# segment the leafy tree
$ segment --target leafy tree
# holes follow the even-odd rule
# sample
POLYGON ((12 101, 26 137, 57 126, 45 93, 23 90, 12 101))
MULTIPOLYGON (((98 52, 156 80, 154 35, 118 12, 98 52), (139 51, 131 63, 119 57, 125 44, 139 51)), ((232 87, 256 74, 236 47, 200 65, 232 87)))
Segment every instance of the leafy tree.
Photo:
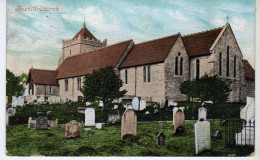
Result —
POLYGON ((108 103, 113 101, 113 100, 124 96, 126 92, 126 90, 121 91, 119 90, 122 86, 123 84, 122 80, 118 78, 118 77, 115 73, 113 68, 111 67, 105 67, 107 68, 102 68, 98 70, 94 70, 92 74, 86 74, 85 77, 84 83, 81 91, 83 94, 86 101, 94 102, 98 100, 102 100, 105 106, 108 103))
POLYGON ((25 90, 21 81, 21 77, 20 79, 19 76, 15 76, 12 72, 7 69, 6 70, 6 96, 8 96, 8 102, 11 102, 12 98, 12 96, 20 96, 24 94, 24 90, 25 90))
POLYGON ((181 84, 180 89, 181 93, 186 95, 190 97, 197 98, 201 100, 201 102, 208 101, 212 101, 213 103, 214 104, 219 103, 223 103, 227 101, 228 97, 229 94, 231 90, 230 88, 230 84, 228 84, 223 81, 215 75, 216 76, 209 77, 207 74, 199 79, 191 81, 186 81, 181 84))
POLYGON ((23 74, 19 75, 19 79, 22 84, 25 84, 27 78, 27 74, 25 73, 21 73, 23 74))

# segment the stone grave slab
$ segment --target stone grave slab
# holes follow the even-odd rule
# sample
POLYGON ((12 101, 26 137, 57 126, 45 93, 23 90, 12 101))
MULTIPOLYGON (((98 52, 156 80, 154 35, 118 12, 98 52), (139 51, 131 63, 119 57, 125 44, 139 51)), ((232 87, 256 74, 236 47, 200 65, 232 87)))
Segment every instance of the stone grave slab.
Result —
POLYGON ((156 144, 159 145, 165 145, 165 135, 163 133, 159 133, 156 138, 156 144))
POLYGON ((76 121, 77 120, 73 120, 68 123, 66 123, 65 128, 65 138, 71 138, 80 137, 81 129, 81 123, 76 121))
POLYGON ((96 123, 95 127, 98 129, 102 129, 102 123, 96 123))
POLYGON ((140 106, 140 102, 138 98, 139 97, 134 97, 132 100, 132 106, 134 110, 139 110, 140 106))
POLYGON ((135 113, 132 109, 126 109, 123 115, 122 114, 121 125, 121 137, 122 139, 124 135, 131 135, 136 136, 137 132, 136 134, 137 128, 137 117, 135 113))
POLYGON ((198 120, 204 119, 202 120, 207 120, 207 109, 205 107, 201 107, 200 109, 199 107, 198 114, 198 120))
POLYGON ((173 125, 175 125, 174 119, 176 112, 180 109, 178 107, 174 107, 173 110, 173 125))
POLYGON ((175 113, 174 118, 174 134, 176 134, 183 133, 184 131, 184 125, 185 117, 183 111, 180 109, 175 113))
POLYGON ((85 126, 95 126, 95 110, 92 108, 87 108, 85 111, 85 126))
POLYGON ((197 154, 205 150, 209 150, 211 148, 210 135, 210 123, 206 121, 198 121, 198 122, 194 124, 195 136, 195 144, 196 154, 197 154))
POLYGON ((47 117, 40 116, 40 118, 39 116, 36 120, 36 129, 48 129, 48 121, 47 117))
POLYGON ((146 109, 146 105, 147 105, 146 101, 143 99, 141 99, 140 102, 140 110, 142 110, 146 109))

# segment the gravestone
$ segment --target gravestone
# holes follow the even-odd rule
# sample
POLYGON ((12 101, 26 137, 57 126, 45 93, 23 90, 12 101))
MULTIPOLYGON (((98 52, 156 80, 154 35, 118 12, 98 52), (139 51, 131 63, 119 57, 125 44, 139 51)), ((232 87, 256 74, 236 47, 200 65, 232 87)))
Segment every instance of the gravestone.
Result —
POLYGON ((103 101, 100 100, 99 103, 99 107, 104 107, 104 105, 103 101))
POLYGON ((138 98, 139 97, 134 97, 132 100, 132 106, 134 110, 139 110, 140 106, 140 103, 138 102, 140 102, 138 98))
POLYGON ((146 115, 150 114, 149 111, 146 111, 145 114, 146 115))
POLYGON ((111 123, 115 123, 120 122, 121 118, 119 112, 120 111, 114 111, 113 113, 109 114, 108 118, 108 122, 111 123))
POLYGON ((222 133, 220 131, 216 131, 214 135, 215 138, 218 139, 222 139, 222 133))
POLYGON ((86 102, 86 106, 90 106, 91 104, 91 102, 86 102))
POLYGON ((68 123, 66 123, 65 128, 65 138, 71 138, 80 137, 81 129, 81 123, 76 121, 77 120, 73 120, 68 123))
POLYGON ((19 103, 18 102, 18 98, 14 96, 12 98, 12 107, 17 107, 19 103))
POLYGON ((98 129, 102 129, 102 123, 96 123, 95 127, 98 129))
POLYGON ((168 107, 171 106, 175 106, 173 101, 169 100, 168 103, 168 107))
POLYGON ((207 116, 207 109, 203 107, 201 107, 200 109, 199 107, 198 114, 198 120, 202 120, 200 119, 206 120, 207 116))
POLYGON ((18 100, 18 106, 24 106, 24 96, 19 96, 17 100, 18 100))
POLYGON ((206 121, 198 121, 198 122, 194 124, 195 134, 195 142, 196 154, 197 154, 205 150, 209 150, 210 148, 210 123, 206 121))
POLYGON ((40 117, 40 116, 44 116, 43 112, 37 112, 37 116, 40 117))
POLYGON ((93 130, 90 128, 84 128, 84 130, 89 132, 93 130))
POLYGON ((159 109, 155 109, 154 111, 154 115, 155 114, 159 112, 159 109))
POLYGON ((47 117, 39 116, 36 120, 36 129, 48 129, 48 121, 47 117))
POLYGON ((50 116, 52 113, 52 111, 47 111, 47 116, 50 116))
POLYGON ((92 108, 87 108, 85 111, 85 126, 95 126, 95 110, 92 108))
POLYGON ((185 117, 183 112, 180 108, 175 114, 174 119, 174 134, 176 134, 183 133, 184 131, 184 125, 185 117))
POLYGON ((180 109, 178 107, 174 107, 173 110, 173 125, 175 125, 174 119, 176 112, 180 109))
POLYGON ((118 105, 114 105, 114 109, 118 109, 118 105))
POLYGON ((130 109, 126 109, 123 115, 122 114, 121 127, 121 137, 122 139, 124 135, 131 135, 136 136, 137 124, 137 117, 134 111, 130 109))
POLYGON ((140 110, 142 110, 146 109, 146 101, 142 99, 140 101, 140 110))
POLYGON ((157 136, 156 140, 156 144, 159 145, 165 145, 165 135, 163 133, 159 133, 157 136))

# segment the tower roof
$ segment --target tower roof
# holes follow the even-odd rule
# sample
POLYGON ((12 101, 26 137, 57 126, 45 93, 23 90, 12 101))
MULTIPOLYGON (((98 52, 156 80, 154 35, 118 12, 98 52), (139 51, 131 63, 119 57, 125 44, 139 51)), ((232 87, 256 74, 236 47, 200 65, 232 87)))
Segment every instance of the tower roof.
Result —
POLYGON ((87 38, 92 39, 98 40, 92 35, 92 33, 86 28, 86 24, 85 21, 84 21, 82 29, 73 37, 73 39, 77 39, 79 36, 80 35, 85 38, 89 37, 87 38))

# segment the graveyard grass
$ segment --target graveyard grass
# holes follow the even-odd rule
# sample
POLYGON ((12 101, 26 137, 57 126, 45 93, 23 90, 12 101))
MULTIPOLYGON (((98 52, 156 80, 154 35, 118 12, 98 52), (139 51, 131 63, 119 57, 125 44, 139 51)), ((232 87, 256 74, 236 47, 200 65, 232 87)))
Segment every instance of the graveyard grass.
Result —
MULTIPOLYGON (((185 131, 183 135, 173 135, 173 129, 172 122, 164 122, 164 128, 160 128, 158 122, 146 123, 137 123, 137 136, 129 136, 124 139, 120 139, 120 124, 108 125, 103 125, 102 131, 92 127, 92 131, 88 132, 82 129, 81 137, 72 139, 64 139, 65 131, 64 124, 56 128, 52 128, 48 130, 42 130, 30 129, 25 125, 12 125, 7 128, 7 132, 6 145, 9 156, 29 156, 33 155, 56 156, 246 156, 251 153, 248 149, 234 148, 224 148, 224 139, 218 139, 211 138, 211 151, 205 151, 197 155, 195 153, 194 125, 196 122, 195 120, 185 121, 185 131), (156 137, 159 132, 163 132, 166 137, 165 146, 156 146, 156 137)), ((211 120, 211 137, 218 130, 224 133, 224 128, 222 125, 222 121, 218 120, 211 120)))

